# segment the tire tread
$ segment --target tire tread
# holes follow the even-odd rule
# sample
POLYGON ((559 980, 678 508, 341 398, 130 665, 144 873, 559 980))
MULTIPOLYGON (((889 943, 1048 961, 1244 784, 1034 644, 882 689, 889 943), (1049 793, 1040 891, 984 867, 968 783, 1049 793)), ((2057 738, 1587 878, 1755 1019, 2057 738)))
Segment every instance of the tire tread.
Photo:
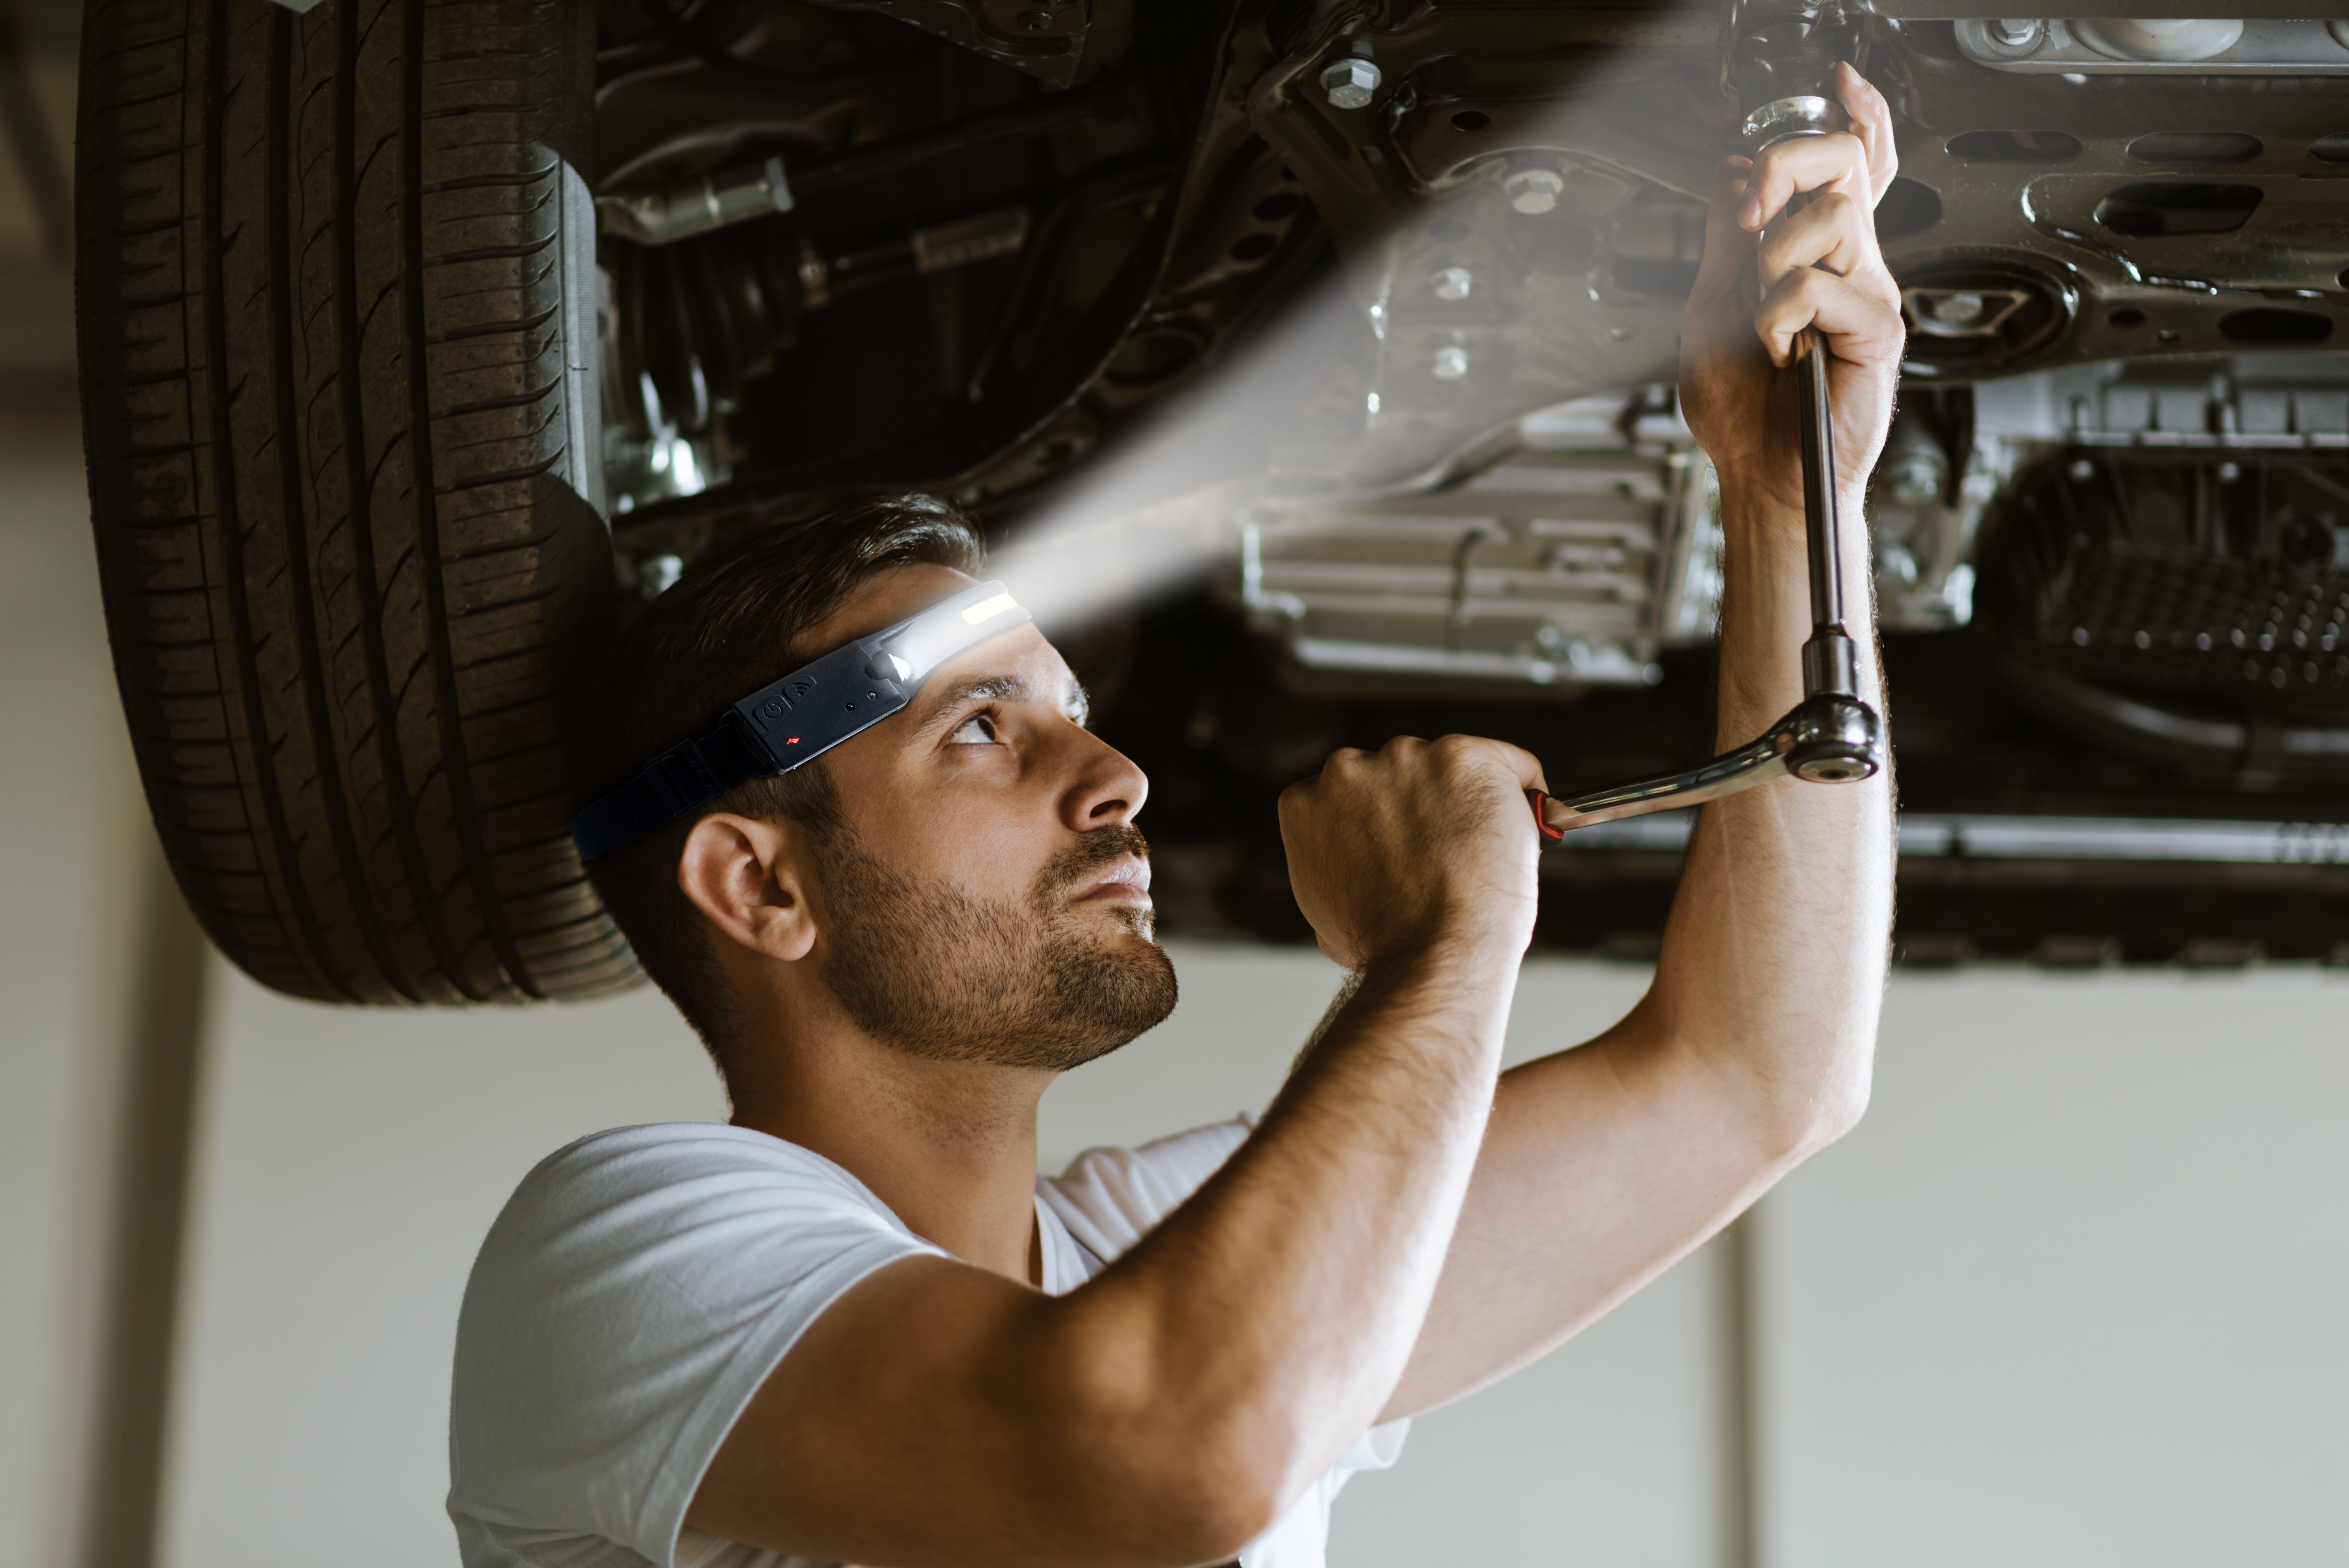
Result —
POLYGON ((396 1004, 500 1002, 595 995, 637 983, 634 960, 592 894, 568 840, 560 717, 565 685, 611 611, 609 543, 574 479, 595 453, 576 451, 564 339, 563 147, 583 152, 592 36, 564 0, 331 0, 301 15, 261 0, 94 0, 86 17, 78 173, 78 319, 94 522, 119 680, 151 810, 183 891, 219 945, 264 985, 318 1000, 396 1004))

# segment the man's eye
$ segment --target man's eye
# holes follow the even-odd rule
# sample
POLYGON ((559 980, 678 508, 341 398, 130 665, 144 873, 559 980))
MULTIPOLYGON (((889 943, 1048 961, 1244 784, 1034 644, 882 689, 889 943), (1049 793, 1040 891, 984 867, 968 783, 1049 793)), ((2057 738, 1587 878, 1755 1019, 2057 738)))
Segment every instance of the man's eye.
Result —
POLYGON ((954 731, 949 738, 950 744, 990 745, 996 743, 998 738, 994 721, 988 716, 979 715, 968 719, 954 731))

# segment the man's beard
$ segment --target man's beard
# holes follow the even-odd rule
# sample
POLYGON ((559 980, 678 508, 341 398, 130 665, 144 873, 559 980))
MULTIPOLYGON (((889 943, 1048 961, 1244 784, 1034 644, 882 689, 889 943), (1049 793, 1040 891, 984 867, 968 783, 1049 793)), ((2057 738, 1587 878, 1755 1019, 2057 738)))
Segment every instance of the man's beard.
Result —
POLYGON ((948 888, 918 882, 882 864, 844 828, 823 835, 819 847, 833 922, 823 977, 852 1019, 875 1039, 915 1056, 1061 1072, 1111 1052, 1164 1019, 1175 1006, 1176 982, 1171 961, 1154 941, 1151 911, 1116 905, 1123 924, 1146 943, 1137 951, 1112 948, 1107 938, 1085 931, 1069 901, 1102 869, 1130 855, 1147 858, 1146 841, 1130 825, 1094 830, 1044 866, 1023 905, 984 901, 948 888))

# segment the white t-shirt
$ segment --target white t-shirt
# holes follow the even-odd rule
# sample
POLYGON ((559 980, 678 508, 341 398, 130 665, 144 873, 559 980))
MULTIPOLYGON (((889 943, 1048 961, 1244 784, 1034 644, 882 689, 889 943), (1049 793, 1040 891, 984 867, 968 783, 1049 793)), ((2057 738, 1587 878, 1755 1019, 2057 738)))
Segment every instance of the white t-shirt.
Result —
MULTIPOLYGON (((909 1231, 858 1179, 827 1159, 765 1134, 725 1125, 647 1125, 591 1135, 552 1156, 526 1176, 488 1234, 469 1280, 459 1325, 450 1414, 450 1512, 467 1568, 791 1568, 806 1563, 685 1528, 684 1516, 704 1472, 744 1406, 802 1332, 838 1297, 873 1271, 906 1256, 947 1254, 909 1231)), ((1069 1292, 1131 1246, 1197 1189, 1249 1135, 1246 1122, 1200 1129, 1133 1150, 1091 1150, 1061 1177, 1037 1182, 1044 1291, 1069 1292)), ((1241 1553, 1242 1568, 1320 1568, 1330 1502, 1352 1471, 1392 1464, 1409 1425, 1401 1420, 1371 1430, 1274 1527, 1241 1553)))

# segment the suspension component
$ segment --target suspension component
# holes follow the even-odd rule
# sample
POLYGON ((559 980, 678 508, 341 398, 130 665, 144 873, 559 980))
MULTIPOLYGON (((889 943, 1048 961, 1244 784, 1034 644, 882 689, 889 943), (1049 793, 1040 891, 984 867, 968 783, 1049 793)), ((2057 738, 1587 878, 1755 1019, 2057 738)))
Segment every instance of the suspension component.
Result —
POLYGON ((613 319, 607 346, 606 419, 640 440, 670 432, 696 438, 711 430, 713 419, 739 406, 748 383, 768 373, 795 340, 802 316, 855 292, 920 274, 939 273, 1015 253, 1026 244, 1032 220, 1023 205, 906 229, 828 251, 781 217, 736 225, 664 245, 614 244, 607 248, 613 319))

